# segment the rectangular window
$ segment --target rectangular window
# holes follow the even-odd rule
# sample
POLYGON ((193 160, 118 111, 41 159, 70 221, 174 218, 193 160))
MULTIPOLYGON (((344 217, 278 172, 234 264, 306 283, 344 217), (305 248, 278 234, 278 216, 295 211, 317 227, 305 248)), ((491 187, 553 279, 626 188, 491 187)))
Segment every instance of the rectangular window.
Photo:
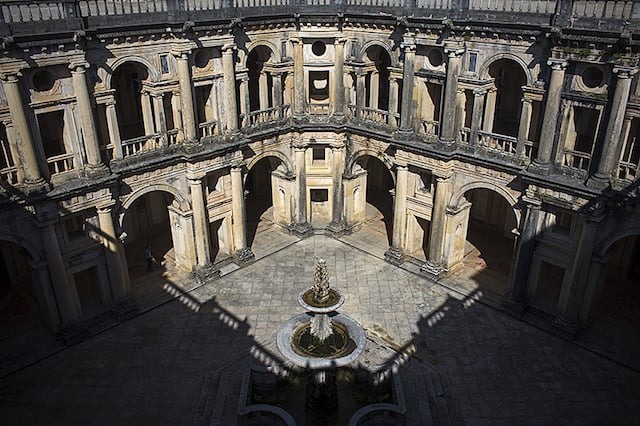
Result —
POLYGON ((77 240, 85 236, 85 219, 84 214, 75 214, 64 219, 63 223, 65 227, 69 241, 77 240))
POLYGON ((467 70, 470 72, 474 73, 476 72, 477 62, 477 53, 473 52, 470 52, 468 56, 468 66, 467 70))
POLYGON ((160 58, 160 66, 162 74, 168 74, 170 73, 168 57, 167 55, 161 55, 160 58))
POLYGON ((313 163, 320 163, 324 162, 326 158, 325 155, 325 149, 326 148, 323 147, 319 148, 313 148, 312 151, 312 159, 313 163))
POLYGON ((433 186, 433 175, 426 171, 424 171, 419 173, 417 182, 418 186, 417 190, 424 192, 428 192, 428 193, 432 192, 433 186))
POLYGON ((328 189, 311 189, 310 192, 310 197, 312 202, 324 202, 328 201, 328 189))

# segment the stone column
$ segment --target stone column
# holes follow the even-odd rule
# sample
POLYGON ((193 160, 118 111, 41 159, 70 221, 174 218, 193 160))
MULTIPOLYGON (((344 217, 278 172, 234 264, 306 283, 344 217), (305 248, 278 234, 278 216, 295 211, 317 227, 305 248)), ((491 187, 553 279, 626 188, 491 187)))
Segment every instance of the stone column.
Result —
POLYGON ((523 220, 522 230, 517 240, 510 278, 510 292, 508 298, 508 305, 516 314, 521 314, 526 306, 528 294, 528 282, 531 264, 537 243, 536 239, 539 234, 539 228, 541 213, 541 201, 525 194, 522 199, 525 204, 525 210, 523 220))
POLYGON ((492 132, 493 128, 497 96, 497 92, 496 88, 492 88, 487 91, 484 112, 484 116, 482 129, 486 132, 492 132))
POLYGON ((191 81, 191 73, 189 61, 189 57, 190 51, 174 53, 177 63, 177 67, 181 97, 180 96, 181 101, 183 121, 184 137, 187 142, 194 142, 197 138, 193 92, 191 81))
POLYGON ((290 39, 294 46, 294 111, 293 116, 299 118, 305 114, 305 106, 306 102, 305 89, 303 43, 302 39, 294 38, 296 39, 290 39))
POLYGON ((48 266, 57 304, 59 308, 63 326, 67 326, 72 324, 80 319, 82 315, 80 306, 76 290, 71 286, 68 275, 60 249, 54 227, 54 223, 47 223, 42 225, 40 235, 41 233, 45 256, 48 266))
POLYGON ((103 167, 100 152, 98 134, 96 128, 93 110, 87 85, 86 73, 85 69, 89 67, 89 63, 81 63, 79 64, 72 64, 68 67, 71 69, 73 87, 75 94, 80 118, 80 122, 86 153, 87 162, 89 167, 103 167))
POLYGON ((421 271, 437 276, 443 271, 443 260, 446 235, 445 228, 446 210, 453 183, 453 174, 441 176, 436 176, 436 185, 431 216, 430 231, 429 260, 421 267, 421 271))
POLYGON ((482 119, 484 115, 484 110, 485 98, 487 91, 486 89, 473 89, 474 100, 471 125, 471 131, 469 143, 472 144, 478 144, 478 131, 480 130, 482 123, 482 119))
POLYGON ((276 110, 276 118, 284 118, 284 113, 282 109, 283 104, 282 81, 282 72, 272 72, 273 91, 273 95, 274 107, 276 110))
POLYGON ((155 121, 155 126, 159 134, 160 132, 160 141, 162 146, 165 147, 168 145, 167 131, 164 110, 163 93, 154 93, 152 96, 153 100, 155 121))
POLYGON ((3 87, 5 92, 18 143, 18 147, 21 154, 21 161, 24 170, 25 184, 32 186, 41 186, 44 182, 40 169, 33 139, 31 132, 27 115, 24 108, 25 104, 23 100, 19 84, 19 75, 12 74, 2 76, 3 87))
MULTIPOLYGON (((259 107, 261 110, 265 110, 269 108, 269 103, 268 105, 269 100, 268 81, 267 73, 263 70, 260 74, 258 79, 259 97, 258 102, 259 100, 259 107)), ((247 76, 247 85, 248 83, 248 74, 247 76)))
POLYGON ((365 93, 366 95, 365 86, 365 79, 367 74, 363 69, 359 69, 356 74, 356 115, 358 118, 362 118, 362 112, 365 105, 365 93))
POLYGON ((200 268, 209 267, 211 263, 210 252, 210 245, 209 224, 204 195, 202 177, 196 174, 191 174, 187 176, 190 188, 192 201, 195 244, 196 248, 197 266, 200 268))
POLYGON ((293 231, 300 234, 306 234, 311 228, 311 227, 307 220, 307 197, 306 174, 306 160, 305 156, 307 147, 304 145, 298 144, 300 145, 294 145, 295 157, 295 168, 297 192, 297 216, 293 227, 293 231))
POLYGON ((109 137, 111 142, 113 145, 113 153, 115 159, 119 159, 123 158, 123 154, 121 137, 120 133, 116 109, 116 102, 114 98, 110 97, 107 101, 105 111, 109 137))
POLYGON ((579 242, 576 250, 571 273, 572 274, 567 298, 565 303, 559 309, 560 313, 559 317, 554 321, 554 325, 562 331, 571 335, 575 335, 580 328, 579 317, 586 285, 585 284, 588 280, 588 275, 594 247, 599 225, 603 218, 595 209, 594 211, 581 214, 580 217, 582 223, 579 242))
POLYGON ((234 256, 240 264, 251 262, 256 258, 247 245, 247 230, 246 211, 242 172, 242 167, 236 165, 231 168, 232 203, 233 229, 233 238, 235 251, 234 256))
POLYGON ((141 100, 143 119, 144 128, 146 136, 150 136, 155 134, 155 130, 153 114, 151 103, 150 93, 145 91, 141 95, 141 100))
POLYGON ((602 150, 596 173, 588 180, 588 185, 599 188, 604 188, 608 185, 616 166, 620 156, 620 147, 623 140, 622 135, 623 124, 633 76, 638 70, 624 67, 614 67, 613 72, 617 74, 617 79, 610 112, 609 119, 604 140, 605 142, 602 150))
POLYGON ((546 101, 539 147, 537 157, 532 165, 531 169, 543 173, 548 173, 550 169, 552 152, 556 131, 561 101, 562 89, 567 62, 565 60, 549 59, 548 62, 552 70, 549 85, 546 91, 547 95, 546 101))
POLYGON ((344 46, 347 39, 341 38, 336 38, 334 45, 335 49, 334 84, 333 96, 334 102, 334 114, 337 118, 342 119, 344 115, 345 92, 344 87, 344 46))
POLYGON ((246 128, 251 125, 250 120, 250 104, 249 91, 248 87, 249 79, 248 73, 245 72, 240 75, 240 89, 239 87, 240 95, 240 111, 243 116, 243 119, 241 125, 242 128, 246 128))
POLYGON ((385 252, 385 259, 391 263, 398 264, 402 262, 404 258, 404 238, 406 230, 407 200, 408 166, 397 165, 397 170, 396 187, 395 191, 393 224, 392 243, 391 247, 385 252))
MULTIPOLYGON (((456 122, 459 128, 463 128, 464 126, 466 115, 465 107, 466 103, 465 89, 459 88, 456 93, 456 122)), ((459 134, 456 134, 456 139, 458 139, 459 134)))
POLYGON ((389 117, 389 125, 398 126, 401 124, 396 120, 397 108, 398 104, 399 88, 399 81, 401 76, 395 74, 395 73, 390 75, 389 80, 389 105, 388 109, 389 117))
POLYGON ((464 49, 446 48, 445 50, 448 55, 447 73, 442 116, 440 123, 440 138, 442 143, 449 145, 455 143, 456 133, 455 113, 456 105, 456 95, 461 64, 461 60, 464 49))
POLYGON ((2 123, 4 125, 5 129, 11 157, 13 164, 16 168, 16 183, 24 183, 24 171, 22 166, 18 144, 16 140, 15 131, 13 126, 13 122, 7 120, 2 123))
POLYGON ((116 304, 124 302, 130 298, 131 292, 129 277, 127 266, 123 261, 124 257, 124 250, 122 245, 116 235, 113 219, 111 214, 113 203, 106 205, 98 206, 97 211, 99 220, 100 234, 102 244, 104 248, 107 267, 110 279, 113 301, 116 304))
POLYGON ((173 91, 172 94, 172 107, 174 126, 177 131, 177 138, 176 138, 178 142, 184 142, 184 134, 182 121, 181 102, 181 97, 179 91, 173 91))
POLYGON ((404 44, 404 51, 403 84, 402 90, 400 128, 404 132, 411 132, 413 128, 412 118, 413 114, 413 103, 414 81, 414 59, 416 46, 413 44, 404 44))
POLYGON ((526 142, 528 141, 528 137, 530 128, 532 112, 532 100, 525 97, 523 97, 522 102, 522 107, 519 126, 517 142, 517 154, 516 154, 518 158, 526 158, 526 142))
POLYGON ((339 146, 331 146, 332 154, 333 193, 332 206, 332 218, 331 222, 328 226, 329 231, 334 233, 339 233, 344 230, 345 226, 344 221, 344 202, 343 177, 344 167, 345 145, 343 144, 339 146))
POLYGON ((235 46, 231 44, 223 45, 223 76, 225 96, 224 97, 226 109, 226 121, 227 131, 230 133, 238 133, 238 110, 236 102, 236 81, 233 56, 235 46))

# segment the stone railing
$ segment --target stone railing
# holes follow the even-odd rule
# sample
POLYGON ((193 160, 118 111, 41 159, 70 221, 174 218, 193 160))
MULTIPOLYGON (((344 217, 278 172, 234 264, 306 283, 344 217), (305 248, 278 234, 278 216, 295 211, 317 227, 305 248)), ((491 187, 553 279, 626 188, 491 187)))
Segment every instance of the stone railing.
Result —
POLYGON ((147 135, 134 138, 122 141, 122 147, 123 157, 128 157, 141 154, 142 153, 155 150, 161 148, 162 145, 161 140, 161 134, 157 134, 153 135, 147 135))
POLYGON ((390 113, 387 111, 367 107, 363 107, 361 111, 361 119, 363 120, 370 121, 381 124, 386 125, 390 125, 390 113))
POLYGON ((634 181, 638 175, 639 164, 631 162, 627 162, 621 161, 618 166, 618 172, 616 177, 620 180, 630 181, 634 181))
POLYGON ((18 171, 16 166, 10 166, 0 169, 0 180, 9 184, 14 185, 18 183, 18 171))
POLYGON ((108 27, 115 28, 130 25, 180 23, 187 21, 200 22, 211 20, 240 18, 246 16, 263 16, 268 11, 270 15, 299 13, 303 16, 316 13, 327 14, 377 15, 381 13, 393 16, 402 15, 440 20, 445 18, 461 22, 470 21, 516 23, 527 25, 546 26, 556 25, 597 30, 610 30, 635 29, 640 22, 640 1, 559 0, 555 1, 543 0, 155 0, 5 0, 0 2, 0 35, 17 33, 28 34, 67 31, 108 27))
POLYGON ((478 131, 478 146, 490 152, 500 155, 500 156, 515 157, 517 153, 517 140, 515 137, 503 135, 482 131, 478 131))
POLYGON ((563 157, 562 166, 567 168, 572 169, 580 174, 589 170, 590 163, 591 159, 591 154, 573 150, 565 149, 563 153, 563 157))
POLYGON ((47 164, 51 175, 57 174, 73 170, 74 168, 74 153, 68 153, 70 154, 65 153, 65 154, 58 155, 47 158, 47 164))
POLYGON ((309 115, 321 115, 325 116, 330 114, 331 112, 331 105, 328 101, 323 103, 311 103, 307 105, 309 115))
POLYGON ((203 137, 211 137, 215 136, 219 134, 220 128, 217 120, 213 120, 215 121, 204 122, 206 123, 200 123, 198 126, 200 130, 200 136, 203 137))
POLYGON ((439 135, 439 123, 438 121, 428 120, 422 120, 421 123, 422 125, 420 130, 424 133, 428 135, 435 135, 435 136, 439 135))

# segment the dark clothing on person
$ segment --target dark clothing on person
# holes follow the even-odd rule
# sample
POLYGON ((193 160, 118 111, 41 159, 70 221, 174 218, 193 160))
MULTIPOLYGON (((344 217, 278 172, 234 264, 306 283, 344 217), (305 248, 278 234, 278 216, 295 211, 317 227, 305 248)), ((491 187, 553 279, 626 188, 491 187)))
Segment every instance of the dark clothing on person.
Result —
POLYGON ((144 253, 144 257, 147 263, 147 272, 150 272, 154 270, 154 261, 152 252, 150 246, 146 245, 144 253))

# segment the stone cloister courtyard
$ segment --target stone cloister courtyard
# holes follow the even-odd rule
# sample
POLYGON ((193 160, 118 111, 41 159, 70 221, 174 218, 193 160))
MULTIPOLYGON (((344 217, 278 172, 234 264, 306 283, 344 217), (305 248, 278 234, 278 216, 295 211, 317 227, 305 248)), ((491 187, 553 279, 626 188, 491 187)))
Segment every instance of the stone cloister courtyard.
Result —
POLYGON ((408 425, 450 424, 491 425, 637 424, 640 414, 640 373, 516 319, 488 305, 481 290, 464 293, 452 291, 417 274, 411 267, 398 268, 382 260, 376 253, 375 238, 365 240, 371 232, 365 229, 356 234, 369 253, 358 248, 354 235, 336 239, 317 234, 301 240, 273 235, 256 240, 256 262, 239 269, 224 266, 222 278, 200 284, 180 282, 186 277, 160 271, 150 274, 144 283, 134 283, 134 290, 152 300, 134 317, 96 333, 77 344, 55 349, 50 355, 0 378, 0 425, 234 425, 237 420, 235 416, 243 373, 249 364, 276 364, 281 360, 274 341, 280 324, 301 311, 297 301, 298 293, 313 283, 314 259, 326 258, 331 285, 343 291, 346 301, 340 310, 362 323, 370 339, 368 347, 387 369, 394 365, 400 375, 406 400, 408 425))

